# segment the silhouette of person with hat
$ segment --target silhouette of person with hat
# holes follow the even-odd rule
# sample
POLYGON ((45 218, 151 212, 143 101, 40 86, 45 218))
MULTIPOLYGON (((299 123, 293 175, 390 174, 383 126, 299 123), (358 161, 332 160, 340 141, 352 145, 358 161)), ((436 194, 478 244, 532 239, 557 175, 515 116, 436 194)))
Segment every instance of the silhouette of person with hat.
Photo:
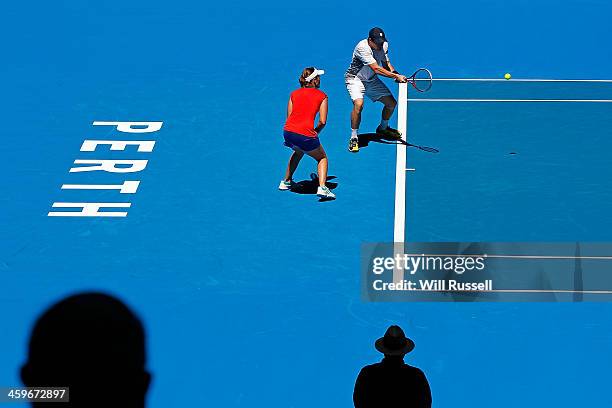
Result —
POLYGON ((32 407, 81 407, 92 408, 102 407, 143 408, 151 377, 145 368, 146 361, 144 328, 136 315, 118 299, 102 293, 82 293, 68 297, 53 305, 38 318, 32 331, 28 349, 28 358, 21 370, 22 382, 29 387, 69 387, 69 403, 33 402, 32 407))
POLYGON ((403 359, 405 355, 414 349, 415 345, 413 341, 406 337, 400 326, 392 325, 387 330, 384 336, 375 342, 376 349, 385 355, 381 362, 364 367, 360 372, 356 381, 353 395, 353 399, 355 408, 385 408, 394 407, 417 408, 431 408, 431 393, 429 384, 423 372, 419 369, 406 364, 403 359))

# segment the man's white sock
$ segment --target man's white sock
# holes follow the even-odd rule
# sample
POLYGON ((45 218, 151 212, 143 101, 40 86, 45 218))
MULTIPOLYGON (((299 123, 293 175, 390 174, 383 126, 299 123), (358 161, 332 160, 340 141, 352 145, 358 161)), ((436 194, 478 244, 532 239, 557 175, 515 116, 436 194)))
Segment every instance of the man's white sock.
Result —
POLYGON ((358 129, 351 129, 351 139, 358 139, 358 129))
POLYGON ((388 128, 388 124, 389 120, 387 120, 381 119, 380 125, 379 128, 383 130, 388 128))

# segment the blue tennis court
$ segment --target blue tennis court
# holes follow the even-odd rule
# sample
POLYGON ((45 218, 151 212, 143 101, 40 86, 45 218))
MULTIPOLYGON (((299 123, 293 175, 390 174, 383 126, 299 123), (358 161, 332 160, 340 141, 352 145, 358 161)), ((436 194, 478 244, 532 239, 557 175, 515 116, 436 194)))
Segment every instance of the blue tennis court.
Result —
MULTIPOLYGON (((354 46, 376 24, 386 29, 393 63, 403 73, 427 66, 436 78, 502 78, 507 71, 515 78, 611 79, 612 75, 610 2, 480 1, 385 5, 358 0, 349 7, 340 3, 234 2, 230 3, 103 1, 93 5, 69 0, 41 5, 10 4, 2 15, 5 61, 0 67, 3 79, 1 162, 2 171, 0 269, 4 281, 0 297, 4 328, 0 341, 0 386, 17 386, 34 319, 53 302, 78 291, 97 290, 117 295, 140 315, 147 331, 148 366, 154 377, 147 406, 351 407, 354 382, 361 367, 381 359, 372 344, 392 324, 400 324, 417 345, 405 361, 422 369, 430 381, 434 407, 542 407, 611 406, 606 373, 612 361, 612 307, 605 303, 363 303, 360 298, 360 247, 365 242, 393 242, 396 189, 396 145, 372 142, 357 154, 347 152, 351 103, 342 80, 354 46), (321 88, 329 97, 329 119, 321 138, 329 157, 337 200, 320 203, 315 195, 277 191, 290 151, 281 143, 287 100, 305 66, 324 68, 321 88), (55 202, 128 202, 127 217, 48 217, 55 202), (69 171, 77 160, 148 160, 144 171, 127 175, 69 171), (144 154, 131 145, 123 151, 81 151, 84 140, 155 140, 154 150, 144 154), (93 126, 94 121, 164 122, 159 132, 123 135, 111 126, 93 126), (63 184, 117 184, 139 180, 138 192, 127 197, 114 191, 60 189, 63 184)), ((408 142, 440 150, 434 154, 408 146, 405 191, 406 241, 610 241, 612 103, 528 102, 408 102, 408 142)), ((409 91, 409 98, 612 99, 612 83, 525 83, 436 81, 427 95, 409 91)), ((381 105, 366 102, 361 131, 373 131, 379 121, 381 105)), ((295 180, 308 181, 317 163, 304 157, 295 180)), ((398 85, 385 81, 395 94, 398 85)))
POLYGON ((608 144, 612 104, 606 103, 583 103, 578 101, 600 101, 612 94, 612 83, 510 83, 449 82, 435 84, 436 88, 421 101, 442 98, 442 102, 409 101, 409 126, 408 139, 415 144, 426 144, 438 148, 441 153, 431 154, 413 149, 408 150, 408 164, 417 170, 407 175, 407 238, 411 240, 447 241, 461 235, 466 240, 476 240, 486 236, 487 240, 534 241, 553 232, 556 240, 606 240, 606 232, 609 228, 606 203, 610 200, 608 144), (452 101, 466 96, 477 101, 452 101), (508 98, 523 102, 505 102, 508 98), (477 102, 484 97, 491 102, 477 102), (543 99, 557 102, 538 102, 543 99), (561 102, 569 99, 577 102, 561 102))

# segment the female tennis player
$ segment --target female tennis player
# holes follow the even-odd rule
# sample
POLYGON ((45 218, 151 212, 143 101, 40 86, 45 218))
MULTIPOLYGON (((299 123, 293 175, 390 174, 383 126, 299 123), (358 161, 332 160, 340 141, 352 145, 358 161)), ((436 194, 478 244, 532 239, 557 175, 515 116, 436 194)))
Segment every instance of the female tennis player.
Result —
POLYGON ((325 151, 319 140, 318 136, 326 124, 328 108, 328 99, 326 94, 318 89, 321 81, 320 77, 324 72, 313 67, 309 67, 304 69, 299 78, 300 88, 292 92, 288 101, 287 118, 284 128, 284 144, 293 150, 287 168, 285 178, 279 183, 279 190, 290 190, 293 184, 292 176, 305 153, 315 159, 318 163, 318 173, 319 185, 317 191, 317 196, 328 199, 334 199, 335 195, 326 185, 328 161, 325 151), (315 118, 318 113, 319 117, 317 126, 313 127, 315 118))

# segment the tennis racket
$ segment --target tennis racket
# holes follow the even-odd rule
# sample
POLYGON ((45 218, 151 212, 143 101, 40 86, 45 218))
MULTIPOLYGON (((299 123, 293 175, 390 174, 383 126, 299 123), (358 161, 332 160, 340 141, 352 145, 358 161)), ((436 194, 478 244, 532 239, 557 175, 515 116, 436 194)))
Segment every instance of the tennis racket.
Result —
POLYGON ((432 74, 428 69, 424 68, 419 68, 413 75, 408 78, 408 82, 419 92, 425 92, 431 89, 433 81, 432 74))

